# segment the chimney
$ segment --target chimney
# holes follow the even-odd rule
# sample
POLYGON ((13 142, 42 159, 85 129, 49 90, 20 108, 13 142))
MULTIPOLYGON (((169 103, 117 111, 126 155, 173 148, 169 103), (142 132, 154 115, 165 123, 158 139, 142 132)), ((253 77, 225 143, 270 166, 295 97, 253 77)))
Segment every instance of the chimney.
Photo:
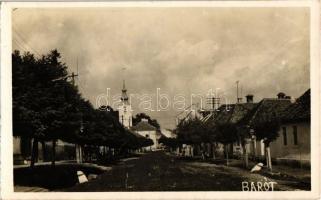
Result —
POLYGON ((286 95, 285 93, 281 92, 277 94, 278 99, 285 99, 286 95))
POLYGON ((255 97, 251 94, 247 94, 249 95, 246 95, 246 102, 249 103, 253 103, 253 97, 255 97))

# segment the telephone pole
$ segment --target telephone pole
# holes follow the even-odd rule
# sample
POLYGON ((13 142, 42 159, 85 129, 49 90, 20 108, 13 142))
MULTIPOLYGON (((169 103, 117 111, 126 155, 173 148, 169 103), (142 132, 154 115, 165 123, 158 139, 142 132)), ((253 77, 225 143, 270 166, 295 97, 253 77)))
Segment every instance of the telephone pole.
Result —
MULTIPOLYGON (((75 144, 76 156, 76 162, 78 163, 82 163, 82 149, 81 145, 77 144, 75 144)), ((78 77, 79 77, 78 68, 78 57, 77 59, 77 73, 76 75, 73 71, 71 74, 72 75, 67 76, 67 78, 71 78, 71 82, 73 86, 77 85, 75 83, 75 78, 78 77)), ((83 120, 82 115, 81 113, 81 118, 80 133, 84 132, 83 131, 83 120)))
POLYGON ((239 96, 239 80, 236 81, 237 88, 237 92, 236 90, 237 94, 237 103, 241 103, 242 102, 242 98, 240 97, 239 96))

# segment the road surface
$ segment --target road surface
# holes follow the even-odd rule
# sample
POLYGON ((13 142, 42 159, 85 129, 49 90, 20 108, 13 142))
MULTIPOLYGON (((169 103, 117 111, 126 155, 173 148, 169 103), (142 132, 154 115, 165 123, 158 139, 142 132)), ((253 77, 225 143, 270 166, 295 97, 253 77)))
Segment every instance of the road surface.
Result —
POLYGON ((87 192, 92 191, 176 191, 221 191, 264 190, 272 190, 272 184, 273 184, 273 190, 309 190, 310 186, 299 182, 279 179, 272 179, 257 173, 257 174, 250 173, 248 170, 236 167, 228 167, 223 164, 217 165, 206 162, 182 160, 159 150, 158 152, 151 152, 140 157, 129 159, 116 166, 111 170, 101 175, 96 179, 86 183, 77 185, 64 191, 83 191, 87 192), (267 183, 271 183, 269 187, 265 187, 267 183))

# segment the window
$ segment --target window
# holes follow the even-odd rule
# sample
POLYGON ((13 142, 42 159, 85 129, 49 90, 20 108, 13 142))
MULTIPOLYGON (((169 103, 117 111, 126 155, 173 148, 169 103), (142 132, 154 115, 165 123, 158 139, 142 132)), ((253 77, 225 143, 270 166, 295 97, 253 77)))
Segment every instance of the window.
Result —
POLYGON ((283 133, 283 142, 286 147, 287 144, 287 138, 286 127, 282 127, 283 133))
POLYGON ((294 145, 298 145, 297 131, 297 126, 293 126, 293 139, 294 145))

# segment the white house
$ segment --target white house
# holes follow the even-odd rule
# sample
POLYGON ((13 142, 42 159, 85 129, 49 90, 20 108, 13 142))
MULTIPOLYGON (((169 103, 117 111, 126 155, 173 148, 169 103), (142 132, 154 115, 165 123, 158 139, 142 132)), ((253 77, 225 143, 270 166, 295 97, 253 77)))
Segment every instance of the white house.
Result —
POLYGON ((137 133, 142 136, 150 139, 153 141, 153 145, 144 148, 147 150, 155 150, 159 147, 158 140, 159 139, 157 129, 153 126, 148 123, 148 119, 143 119, 135 126, 131 127, 131 130, 135 131, 137 133))
POLYGON ((310 158, 311 145, 310 140, 311 136, 310 121, 311 116, 310 107, 310 89, 309 89, 283 112, 281 119, 282 123, 279 132, 279 137, 275 141, 271 143, 271 157, 276 159, 277 162, 294 163, 301 165, 310 165, 311 156, 310 158))

